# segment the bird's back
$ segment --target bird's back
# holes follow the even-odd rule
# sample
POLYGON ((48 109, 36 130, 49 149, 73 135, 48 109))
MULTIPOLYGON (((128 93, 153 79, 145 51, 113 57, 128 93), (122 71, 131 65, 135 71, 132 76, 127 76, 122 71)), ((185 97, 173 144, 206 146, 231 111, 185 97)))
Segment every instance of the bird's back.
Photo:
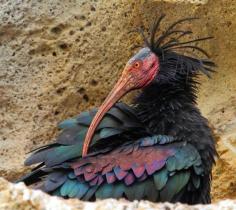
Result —
POLYGON ((98 128, 93 140, 92 151, 87 157, 82 158, 81 155, 84 136, 96 110, 89 112, 82 113, 78 116, 72 119, 66 120, 58 125, 63 130, 58 137, 56 142, 38 149, 25 161, 26 165, 39 164, 32 172, 21 179, 28 185, 32 185, 50 194, 60 196, 66 198, 78 198, 84 200, 90 200, 109 198, 126 198, 129 200, 138 200, 145 199, 158 202, 163 201, 193 203, 210 203, 209 197, 204 196, 201 200, 199 194, 205 184, 204 164, 199 152, 195 146, 185 141, 177 141, 176 137, 169 135, 152 135, 147 128, 139 118, 135 109, 120 102, 106 115, 98 128))

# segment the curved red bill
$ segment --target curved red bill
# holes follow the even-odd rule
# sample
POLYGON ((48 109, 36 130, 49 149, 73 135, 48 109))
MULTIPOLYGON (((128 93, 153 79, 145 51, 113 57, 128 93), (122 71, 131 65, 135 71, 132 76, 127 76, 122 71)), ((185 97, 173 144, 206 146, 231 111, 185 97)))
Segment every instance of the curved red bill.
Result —
POLYGON ((103 103, 100 107, 98 111, 92 121, 88 130, 85 138, 83 147, 82 154, 83 157, 87 155, 89 146, 91 142, 92 138, 97 127, 106 113, 108 111, 109 111, 112 106, 123 96, 130 90, 129 77, 127 77, 124 75, 122 75, 122 76, 118 82, 116 84, 103 103))

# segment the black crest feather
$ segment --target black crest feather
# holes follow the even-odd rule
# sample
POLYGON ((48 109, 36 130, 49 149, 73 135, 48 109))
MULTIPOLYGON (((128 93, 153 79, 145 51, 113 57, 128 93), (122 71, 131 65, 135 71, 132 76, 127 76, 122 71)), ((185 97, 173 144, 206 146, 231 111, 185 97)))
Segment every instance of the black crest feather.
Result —
POLYGON ((198 18, 193 17, 181 19, 171 24, 165 31, 162 35, 157 36, 160 25, 162 21, 165 17, 165 15, 161 15, 154 23, 151 29, 151 34, 149 39, 145 36, 143 30, 137 30, 142 36, 144 40, 146 46, 150 48, 160 59, 161 67, 171 69, 177 71, 182 74, 193 75, 197 74, 200 71, 209 77, 211 72, 214 72, 215 63, 209 59, 209 54, 205 50, 198 46, 194 45, 195 44, 202 41, 208 40, 214 38, 210 36, 195 39, 191 39, 186 41, 180 41, 185 37, 193 33, 191 30, 181 30, 177 28, 181 23, 188 22, 198 19, 198 18), (203 58, 197 54, 204 56, 203 58))

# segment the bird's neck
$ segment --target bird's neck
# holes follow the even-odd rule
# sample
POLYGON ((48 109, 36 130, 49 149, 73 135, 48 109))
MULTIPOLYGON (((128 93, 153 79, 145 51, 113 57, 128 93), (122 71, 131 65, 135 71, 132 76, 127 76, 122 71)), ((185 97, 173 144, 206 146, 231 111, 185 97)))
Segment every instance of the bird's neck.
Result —
POLYGON ((139 118, 148 129, 151 134, 160 135, 166 135, 173 136, 176 142, 182 141, 190 143, 197 149, 204 163, 205 169, 211 171, 212 164, 214 163, 214 158, 217 154, 211 130, 206 119, 201 114, 195 103, 196 99, 195 91, 197 86, 190 86, 186 87, 179 85, 176 86, 172 85, 158 85, 153 84, 153 85, 145 89, 135 101, 139 118))
POLYGON ((154 84, 144 89, 142 93, 136 98, 135 102, 137 109, 138 114, 140 118, 143 122, 149 129, 152 133, 169 135, 175 132, 175 126, 179 124, 180 126, 184 122, 180 122, 184 116, 183 117, 183 113, 190 112, 194 111, 200 114, 196 106, 195 100, 196 102, 195 88, 192 86, 188 86, 183 83, 182 85, 166 84, 154 84))

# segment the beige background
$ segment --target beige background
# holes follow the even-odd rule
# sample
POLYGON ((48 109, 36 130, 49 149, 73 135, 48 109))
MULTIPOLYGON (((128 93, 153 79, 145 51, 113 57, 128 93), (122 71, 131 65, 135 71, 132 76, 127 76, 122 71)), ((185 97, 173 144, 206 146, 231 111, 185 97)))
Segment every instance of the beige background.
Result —
MULTIPOLYGON (((141 42, 140 36, 128 32, 143 24, 147 29, 156 17, 163 13, 167 14, 166 22, 162 25, 164 29, 168 23, 187 16, 198 16, 201 20, 191 24, 183 24, 183 28, 194 30, 195 37, 212 35, 216 38, 201 45, 211 54, 213 59, 218 65, 217 73, 213 75, 211 81, 203 76, 199 96, 199 105, 204 115, 208 117, 218 137, 218 149, 221 155, 221 159, 214 170, 213 185, 213 200, 224 198, 236 198, 236 173, 234 146, 236 139, 236 101, 235 97, 236 85, 236 61, 235 57, 236 49, 236 1, 228 0, 179 1, 137 0, 74 0, 62 1, 56 0, 26 1, 0 0, 0 164, 0 175, 12 180, 24 172, 23 161, 29 150, 50 141, 58 132, 56 128, 57 123, 86 109, 99 105, 113 85, 129 57, 135 52, 133 46, 141 42)), ((129 100, 130 95, 124 99, 129 100)))

